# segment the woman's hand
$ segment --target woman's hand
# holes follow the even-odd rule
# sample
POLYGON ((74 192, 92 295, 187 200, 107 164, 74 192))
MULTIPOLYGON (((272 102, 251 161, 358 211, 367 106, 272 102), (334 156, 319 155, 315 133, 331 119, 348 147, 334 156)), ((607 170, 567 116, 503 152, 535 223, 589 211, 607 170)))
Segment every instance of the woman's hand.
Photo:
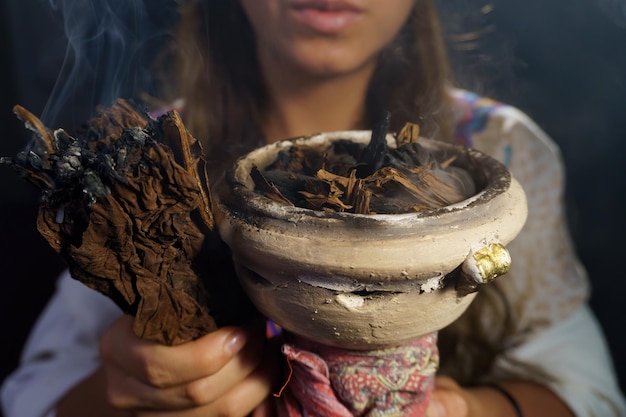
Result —
POLYGON ((262 404, 272 389, 272 376, 276 374, 278 366, 272 359, 274 355, 264 354, 264 325, 259 325, 254 328, 225 327, 192 342, 170 347, 137 338, 132 331, 132 318, 127 316, 116 321, 101 338, 100 348, 108 400, 111 405, 122 410, 132 411, 134 416, 177 416, 181 417, 204 416, 244 416, 256 409, 255 417, 270 416, 269 402, 262 404))
POLYGON ((453 379, 441 376, 437 376, 435 380, 435 386, 427 412, 427 417, 470 417, 468 400, 469 392, 465 392, 453 379))
MULTIPOLYGON (((438 376, 435 381, 435 387, 427 413, 427 417, 515 417, 519 416, 511 402, 499 391, 488 386, 477 386, 469 388, 463 388, 451 378, 438 376)), ((507 381, 500 384, 516 399, 522 409, 525 417, 549 416, 554 417, 573 417, 573 414, 563 401, 545 386, 525 381, 507 381)))
MULTIPOLYGON (((427 417, 519 417, 511 403, 499 392, 492 388, 485 386, 480 386, 469 388, 464 388, 451 378, 442 376, 437 376, 435 382, 435 388, 427 413, 427 417)), ((523 382, 520 384, 527 384, 523 382)))

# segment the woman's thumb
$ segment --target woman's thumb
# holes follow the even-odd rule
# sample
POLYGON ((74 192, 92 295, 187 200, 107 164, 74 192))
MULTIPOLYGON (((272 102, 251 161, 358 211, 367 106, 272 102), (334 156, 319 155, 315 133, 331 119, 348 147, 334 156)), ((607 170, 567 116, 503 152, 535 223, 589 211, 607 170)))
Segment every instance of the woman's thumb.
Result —
POLYGON ((432 397, 427 410, 426 417, 467 417, 468 409, 468 404, 464 397, 459 392, 444 390, 438 390, 432 397))

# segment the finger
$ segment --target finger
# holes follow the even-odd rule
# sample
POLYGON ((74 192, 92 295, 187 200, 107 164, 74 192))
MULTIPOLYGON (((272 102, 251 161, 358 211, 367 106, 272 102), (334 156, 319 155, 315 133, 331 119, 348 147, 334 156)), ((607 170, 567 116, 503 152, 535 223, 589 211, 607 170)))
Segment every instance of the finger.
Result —
POLYGON ((469 407, 467 400, 463 394, 460 387, 457 382, 450 378, 444 377, 437 377, 435 381, 435 387, 427 411, 427 417, 468 417, 469 407))
POLYGON ((461 389, 461 386, 453 379, 449 377, 445 376, 436 376, 435 381, 435 390, 440 389, 457 390, 461 389))
POLYGON ((274 406, 275 402, 275 398, 269 394, 275 391, 281 369, 280 362, 282 358, 280 351, 280 343, 275 340, 269 340, 267 353, 263 356, 263 360, 260 366, 243 382, 230 391, 210 408, 212 415, 219 416, 246 416, 262 404, 264 404, 259 411, 272 412, 269 414, 262 414, 257 417, 272 417, 276 415, 274 406))
POLYGON ((249 333, 240 328, 223 328, 202 337, 194 341, 176 346, 167 346, 154 342, 140 339, 134 335, 132 328, 132 320, 119 322, 113 325, 118 327, 104 335, 101 341, 101 356, 140 381, 158 387, 166 387, 188 382, 217 372, 246 344, 249 333))
POLYGON ((215 404, 214 413, 213 415, 226 416, 234 415, 239 416, 249 415, 252 411, 265 401, 274 401, 274 397, 268 397, 272 391, 272 381, 271 374, 265 366, 256 370, 244 383, 237 386, 215 404))
MULTIPOLYGON (((200 417, 223 416, 241 417, 246 416, 258 408, 263 404, 268 403, 266 411, 273 410, 273 397, 268 397, 272 390, 272 384, 275 371, 277 367, 270 358, 260 367, 216 401, 206 405, 192 409, 172 411, 142 411, 134 413, 136 417, 200 417)), ((276 414, 255 414, 255 417, 270 417, 276 414)))
POLYGON ((434 392, 428 407, 427 416, 430 417, 467 417, 469 408, 466 400, 460 393, 453 391, 446 391, 440 392, 434 392))
MULTIPOLYGON (((150 341, 140 339, 134 335, 132 328, 132 318, 125 318, 114 323, 101 339, 100 350, 103 361, 112 363, 130 376, 149 385, 162 388, 183 384, 218 372, 246 343, 252 335, 251 330, 234 327, 225 327, 202 337, 194 341, 176 346, 166 346, 150 341)), ((261 328, 254 331, 262 332, 261 328)))
POLYGON ((277 409, 275 403, 276 399, 272 397, 267 397, 259 406, 255 408, 251 416, 252 417, 274 417, 277 413, 277 409))
POLYGON ((126 371, 115 366, 105 367, 108 379, 108 397, 111 404, 122 409, 158 409, 177 410, 201 406, 209 403, 219 398, 254 371, 259 365, 264 350, 263 345, 264 341, 261 336, 257 335, 236 355, 224 366, 214 374, 177 385, 162 388, 145 382, 126 373, 126 371))

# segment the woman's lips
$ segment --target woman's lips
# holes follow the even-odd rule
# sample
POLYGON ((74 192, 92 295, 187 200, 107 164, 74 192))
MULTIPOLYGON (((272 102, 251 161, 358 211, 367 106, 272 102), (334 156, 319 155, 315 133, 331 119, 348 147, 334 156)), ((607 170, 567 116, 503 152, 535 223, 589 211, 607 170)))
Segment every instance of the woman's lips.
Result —
POLYGON ((352 3, 341 0, 296 0, 292 2, 292 12, 297 22, 321 34, 336 34, 342 31, 363 14, 363 10, 359 8, 352 3))

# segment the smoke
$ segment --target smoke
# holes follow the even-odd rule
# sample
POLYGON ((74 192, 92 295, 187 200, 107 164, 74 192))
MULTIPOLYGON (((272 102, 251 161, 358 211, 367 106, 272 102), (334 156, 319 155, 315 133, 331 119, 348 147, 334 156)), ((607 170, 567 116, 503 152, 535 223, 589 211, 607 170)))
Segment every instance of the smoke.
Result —
POLYGON ((68 110, 67 105, 71 102, 92 110, 97 105, 111 105, 118 97, 135 98, 144 93, 149 94, 154 92, 156 80, 151 69, 153 62, 159 51, 172 35, 171 29, 176 16, 176 0, 49 0, 50 7, 61 18, 66 39, 66 46, 63 64, 42 116, 45 123, 51 123, 58 119, 60 113, 68 110))
POLYGON ((612 19, 614 23, 623 28, 626 28, 626 0, 597 0, 599 6, 605 13, 608 17, 612 19))

